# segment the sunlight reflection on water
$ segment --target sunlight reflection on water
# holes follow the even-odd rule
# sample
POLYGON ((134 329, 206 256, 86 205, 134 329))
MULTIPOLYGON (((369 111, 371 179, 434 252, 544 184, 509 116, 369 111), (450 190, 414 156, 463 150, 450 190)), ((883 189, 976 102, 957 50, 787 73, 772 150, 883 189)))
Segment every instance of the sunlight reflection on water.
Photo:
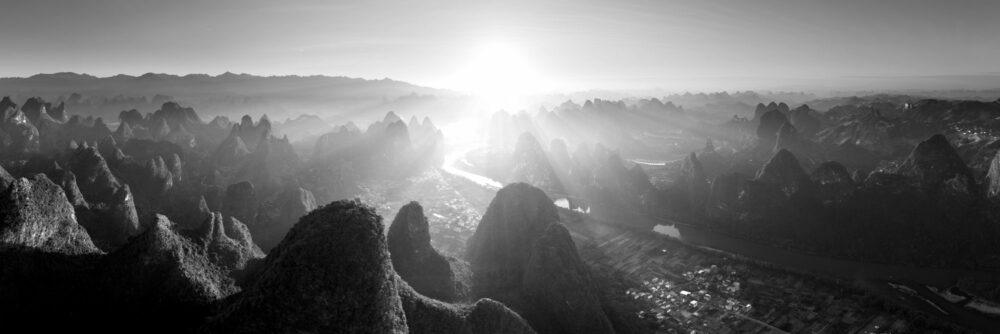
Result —
POLYGON ((681 238, 679 230, 675 227, 671 225, 656 225, 653 229, 655 232, 672 237, 677 239, 681 238))

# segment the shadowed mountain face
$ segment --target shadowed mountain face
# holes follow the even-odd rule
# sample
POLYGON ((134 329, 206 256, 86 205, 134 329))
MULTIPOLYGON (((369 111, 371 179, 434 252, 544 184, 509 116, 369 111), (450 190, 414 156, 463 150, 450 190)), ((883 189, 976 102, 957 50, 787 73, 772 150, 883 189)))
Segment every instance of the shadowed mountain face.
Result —
POLYGON ((249 227, 254 234, 259 236, 259 243, 264 250, 269 250, 276 246, 287 231, 303 216, 317 207, 315 197, 311 191, 299 187, 287 189, 264 201, 258 209, 254 222, 249 227))
POLYGON ((467 256, 473 272, 473 296, 494 298, 509 305, 524 316, 533 327, 541 333, 614 333, 590 280, 588 270, 581 262, 569 233, 559 222, 559 217, 553 202, 539 189, 523 183, 515 183, 505 187, 498 192, 469 242, 467 256))
POLYGON ((264 258, 264 253, 254 242, 248 229, 245 225, 235 218, 231 217, 224 218, 219 212, 212 214, 210 219, 206 220, 198 230, 196 236, 201 243, 207 248, 210 259, 222 268, 232 271, 244 271, 250 261, 257 260, 264 258))
POLYGON ((524 182, 549 191, 562 192, 563 188, 559 179, 546 153, 536 138, 532 134, 525 132, 519 136, 511 159, 513 163, 510 176, 507 178, 508 182, 524 182))
POLYGON ((757 180, 777 185, 787 194, 791 194, 797 191, 803 179, 806 175, 795 156, 787 150, 779 150, 761 169, 757 175, 757 180))
POLYGON ((392 223, 387 234, 388 246, 394 268, 401 277, 405 281, 418 292, 428 297, 444 301, 457 301, 465 298, 468 292, 468 282, 462 281, 464 271, 468 270, 466 264, 457 259, 443 257, 431 246, 428 222, 419 203, 411 202, 400 209, 392 223))
POLYGON ((314 332, 333 331, 383 333, 406 333, 406 317, 400 304, 397 282, 390 263, 380 218, 372 210, 351 202, 336 202, 317 210, 304 217, 269 256, 245 293, 210 323, 208 327, 220 332, 294 332, 303 331, 314 332))
MULTIPOLYGON (((177 233, 173 223, 163 216, 157 216, 148 229, 118 249, 105 255, 96 250, 85 233, 59 236, 62 240, 74 240, 77 245, 89 245, 90 252, 80 253, 79 248, 60 248, 50 247, 55 239, 45 244, 14 249, 7 247, 0 249, 0 259, 4 264, 0 270, 0 310, 13 317, 5 319, 8 325, 20 327, 30 324, 36 329, 57 331, 89 329, 113 332, 131 331, 145 324, 158 323, 156 331, 175 332, 192 332, 209 313, 213 304, 239 290, 232 278, 209 258, 202 247, 177 233), (119 317, 116 321, 96 323, 92 320, 106 317, 109 313, 119 317)), ((16 205, 18 201, 2 198, 4 208, 16 205)), ((50 226, 61 226, 63 222, 54 220, 46 223, 50 226)))
POLYGON ((681 174, 677 182, 687 191, 688 197, 687 197, 690 213, 695 216, 703 216, 705 205, 710 191, 708 181, 703 167, 695 153, 691 153, 688 157, 686 157, 681 168, 681 174))
POLYGON ((86 227, 98 246, 105 250, 112 250, 124 244, 129 237, 137 235, 141 231, 132 193, 128 185, 120 183, 111 171, 107 163, 95 147, 75 149, 68 163, 68 168, 75 176, 79 189, 90 206, 89 214, 81 215, 83 220, 82 224, 86 227))
MULTIPOLYGON (((492 201, 483 218, 469 242, 467 257, 475 272, 499 271, 509 271, 508 275, 497 275, 496 279, 485 280, 481 285, 480 278, 476 278, 476 289, 486 291, 495 286, 499 288, 518 286, 524 273, 524 265, 531 256, 530 246, 536 238, 542 234, 549 224, 558 222, 559 218, 555 207, 550 199, 541 190, 522 183, 516 183, 503 188, 492 201)), ((481 274, 476 277, 486 277, 481 274)))
POLYGON ((852 177, 843 165, 835 161, 830 161, 822 164, 817 167, 810 176, 810 180, 819 187, 821 199, 825 202, 829 201, 836 202, 842 201, 851 197, 855 189, 855 184, 852 177))
POLYGON ((234 281, 221 269, 219 264, 212 261, 203 247, 177 233, 175 225, 163 216, 157 216, 154 224, 142 234, 132 240, 118 251, 110 254, 106 260, 109 271, 119 273, 117 277, 109 279, 113 286, 120 286, 117 297, 122 299, 135 298, 135 303, 139 305, 145 302, 159 300, 163 302, 162 308, 180 307, 187 303, 200 307, 203 311, 213 303, 238 291, 234 281))
POLYGON ((933 136, 917 145, 906 160, 899 166, 898 173, 916 178, 926 185, 931 187, 940 185, 951 180, 961 183, 962 190, 971 193, 978 193, 978 188, 970 171, 965 163, 945 137, 939 134, 933 136))
POLYGON ((788 122, 787 118, 784 113, 778 110, 770 110, 760 116, 759 123, 757 130, 757 137, 762 142, 762 146, 767 146, 775 143, 778 135, 778 131, 782 126, 784 124, 788 122))
POLYGON ((989 180, 988 189, 987 188, 989 197, 994 198, 994 199, 1000 197, 1000 152, 999 150, 991 161, 989 167, 987 179, 989 180))

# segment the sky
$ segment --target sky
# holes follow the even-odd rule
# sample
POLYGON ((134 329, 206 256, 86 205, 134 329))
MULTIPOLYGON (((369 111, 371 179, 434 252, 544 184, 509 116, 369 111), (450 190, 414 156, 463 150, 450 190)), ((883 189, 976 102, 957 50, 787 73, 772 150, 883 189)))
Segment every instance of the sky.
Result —
POLYGON ((103 76, 152 72, 177 74, 234 72, 262 75, 338 75, 367 78, 390 78, 429 86, 462 90, 513 89, 564 91, 596 89, 722 88, 800 82, 848 82, 870 78, 899 78, 1000 74, 1000 0, 925 1, 915 0, 791 0, 519 1, 280 1, 248 0, 230 1, 52 0, 4 1, 0 6, 0 77, 67 71, 103 76), (520 86, 510 82, 520 77, 520 86))

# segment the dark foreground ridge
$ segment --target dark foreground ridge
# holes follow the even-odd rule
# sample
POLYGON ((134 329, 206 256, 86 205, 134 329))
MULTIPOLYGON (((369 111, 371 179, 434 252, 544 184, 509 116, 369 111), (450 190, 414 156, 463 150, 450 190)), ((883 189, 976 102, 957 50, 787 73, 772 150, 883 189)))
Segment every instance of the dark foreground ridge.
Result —
POLYGON ((381 217, 375 214, 374 209, 355 201, 337 201, 315 210, 303 217, 270 254, 243 292, 233 297, 218 315, 212 318, 201 331, 211 333, 249 332, 256 333, 330 332, 365 333, 534 333, 516 314, 494 301, 482 300, 469 306, 457 306, 434 301, 417 293, 398 277, 391 264, 381 217))

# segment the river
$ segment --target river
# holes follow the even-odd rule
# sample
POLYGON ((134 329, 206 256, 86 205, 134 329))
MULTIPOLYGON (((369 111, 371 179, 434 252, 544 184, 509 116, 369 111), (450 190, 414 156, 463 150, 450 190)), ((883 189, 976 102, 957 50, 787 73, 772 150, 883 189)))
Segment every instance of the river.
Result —
POLYGON ((449 153, 445 155, 443 163, 441 168, 447 173, 464 178, 474 183, 492 190, 498 190, 503 187, 502 183, 488 177, 468 172, 458 167, 458 163, 462 162, 466 164, 465 159, 468 153, 484 146, 471 144, 472 145, 465 145, 452 149, 449 153))

